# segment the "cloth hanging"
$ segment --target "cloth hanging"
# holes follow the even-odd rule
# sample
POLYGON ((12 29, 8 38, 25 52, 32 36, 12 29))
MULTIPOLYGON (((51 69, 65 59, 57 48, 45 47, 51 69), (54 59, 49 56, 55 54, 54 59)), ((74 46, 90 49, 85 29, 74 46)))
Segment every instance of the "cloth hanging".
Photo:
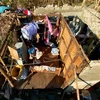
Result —
POLYGON ((49 43, 51 38, 51 35, 49 31, 48 31, 44 34, 46 34, 45 39, 46 43, 49 43))
POLYGON ((37 23, 36 22, 33 22, 29 23, 29 24, 24 26, 24 27, 21 28, 21 32, 23 37, 28 40, 31 40, 33 36, 36 36, 37 32, 38 27, 39 28, 37 23))
POLYGON ((55 28, 52 33, 53 36, 55 37, 59 35, 59 33, 58 28, 55 28))
POLYGON ((52 25, 47 15, 46 14, 45 21, 46 23, 47 21, 48 29, 52 36, 52 25))
POLYGON ((52 25, 47 15, 46 15, 44 20, 45 22, 44 37, 45 40, 47 44, 48 42, 49 44, 50 40, 52 34, 53 28, 52 30, 52 25), (49 28, 48 29, 48 30, 45 29, 49 28), (46 24, 47 24, 47 25, 46 26, 46 24))

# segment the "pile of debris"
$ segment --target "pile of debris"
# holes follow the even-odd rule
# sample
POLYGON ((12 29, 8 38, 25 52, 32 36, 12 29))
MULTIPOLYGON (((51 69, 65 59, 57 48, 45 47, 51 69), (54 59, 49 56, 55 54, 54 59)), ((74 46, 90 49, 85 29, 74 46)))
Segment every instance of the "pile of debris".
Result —
MULTIPOLYGON (((1 23, 0 30, 1 31, 0 36, 1 41, 5 40, 10 33, 11 31, 16 30, 13 32, 17 39, 16 43, 12 43, 15 45, 8 45, 7 43, 5 47, 3 44, 3 50, 1 47, 0 49, 3 53, 7 48, 8 52, 5 54, 9 55, 7 59, 5 60, 12 59, 11 64, 5 63, 5 61, 3 61, 3 57, 1 53, 0 54, 0 71, 4 76, 11 86, 11 87, 15 87, 22 88, 21 86, 22 85, 24 85, 25 81, 32 75, 31 81, 32 85, 30 83, 29 88, 30 88, 34 86, 34 90, 36 88, 64 88, 70 83, 67 83, 75 78, 71 79, 74 75, 75 72, 80 73, 83 68, 89 64, 89 58, 90 60, 95 57, 93 56, 97 54, 93 52, 98 50, 97 45, 99 48, 98 41, 98 40, 86 24, 81 21, 77 16, 70 16, 66 18, 65 18, 61 15, 57 14, 51 15, 45 15, 33 16, 33 15, 28 9, 24 9, 20 7, 15 11, 17 13, 7 13, 1 14, 0 19, 1 23), (17 17, 20 24, 19 26, 15 25, 15 24, 17 17), (20 85, 20 82, 24 80, 22 84, 20 85), (73 69, 77 69, 74 73, 73 69), (23 16, 24 14, 25 18, 23 16), (53 76, 54 78, 51 77, 53 76)), ((26 84, 25 86, 27 88, 28 88, 26 84)), ((96 59, 98 59, 97 57, 96 55, 96 59)))
POLYGON ((0 47, 1 45, 5 39, 8 34, 9 34, 10 30, 11 29, 16 16, 15 15, 14 13, 4 13, 0 15, 0 47))

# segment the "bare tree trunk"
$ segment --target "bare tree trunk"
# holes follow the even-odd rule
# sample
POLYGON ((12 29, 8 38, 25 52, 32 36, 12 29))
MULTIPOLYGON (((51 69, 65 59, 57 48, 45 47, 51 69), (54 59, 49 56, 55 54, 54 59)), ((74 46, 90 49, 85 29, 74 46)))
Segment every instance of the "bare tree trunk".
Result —
POLYGON ((99 0, 96 0, 96 5, 98 1, 99 0))
POLYGON ((83 8, 87 0, 83 0, 82 5, 83 8))
POLYGON ((1 57, 0 58, 0 62, 2 63, 8 74, 10 74, 8 69, 1 57))
POLYGON ((96 0, 96 4, 94 9, 97 10, 99 9, 100 5, 100 0, 96 0))
POLYGON ((14 87, 14 85, 12 81, 12 79, 7 73, 5 70, 4 71, 1 65, 0 66, 0 70, 1 74, 6 78, 4 79, 8 79, 7 80, 12 87, 14 87))

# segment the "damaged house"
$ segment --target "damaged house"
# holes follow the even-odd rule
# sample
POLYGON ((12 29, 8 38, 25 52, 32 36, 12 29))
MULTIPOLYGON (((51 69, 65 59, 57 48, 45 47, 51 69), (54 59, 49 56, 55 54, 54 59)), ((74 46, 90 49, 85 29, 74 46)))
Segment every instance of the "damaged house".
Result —
MULTIPOLYGON (((74 81, 76 73, 77 74, 81 75, 79 74, 86 68, 84 67, 89 67, 90 60, 98 60, 100 56, 98 54, 100 53, 99 48, 99 44, 100 46, 99 40, 93 33, 86 24, 81 21, 77 16, 72 16, 64 17, 60 14, 43 15, 33 16, 26 16, 13 14, 14 17, 9 18, 9 16, 13 16, 12 15, 6 16, 6 20, 7 19, 11 21, 6 25, 13 26, 8 29, 6 27, 6 32, 3 31, 4 33, 2 37, 2 30, 0 36, 2 42, 0 50, 1 50, 0 57, 1 64, 0 65, 0 69, 1 75, 3 75, 12 87, 18 89, 36 89, 36 93, 37 93, 37 89, 58 89, 56 88, 64 89, 68 86, 74 81), (12 40, 11 42, 8 40, 12 40), (2 41, 3 38, 4 41, 2 41)), ((59 95, 62 95, 62 91, 61 91, 59 95)), ((61 100, 60 97, 59 100, 61 100)), ((57 100, 59 99, 54 99, 57 100)))

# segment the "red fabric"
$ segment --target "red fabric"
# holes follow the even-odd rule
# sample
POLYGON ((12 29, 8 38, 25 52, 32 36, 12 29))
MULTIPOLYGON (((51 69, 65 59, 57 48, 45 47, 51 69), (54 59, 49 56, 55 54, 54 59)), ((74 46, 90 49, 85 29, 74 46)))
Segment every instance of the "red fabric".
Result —
POLYGON ((31 15, 32 13, 28 10, 27 9, 22 12, 27 15, 31 15))

